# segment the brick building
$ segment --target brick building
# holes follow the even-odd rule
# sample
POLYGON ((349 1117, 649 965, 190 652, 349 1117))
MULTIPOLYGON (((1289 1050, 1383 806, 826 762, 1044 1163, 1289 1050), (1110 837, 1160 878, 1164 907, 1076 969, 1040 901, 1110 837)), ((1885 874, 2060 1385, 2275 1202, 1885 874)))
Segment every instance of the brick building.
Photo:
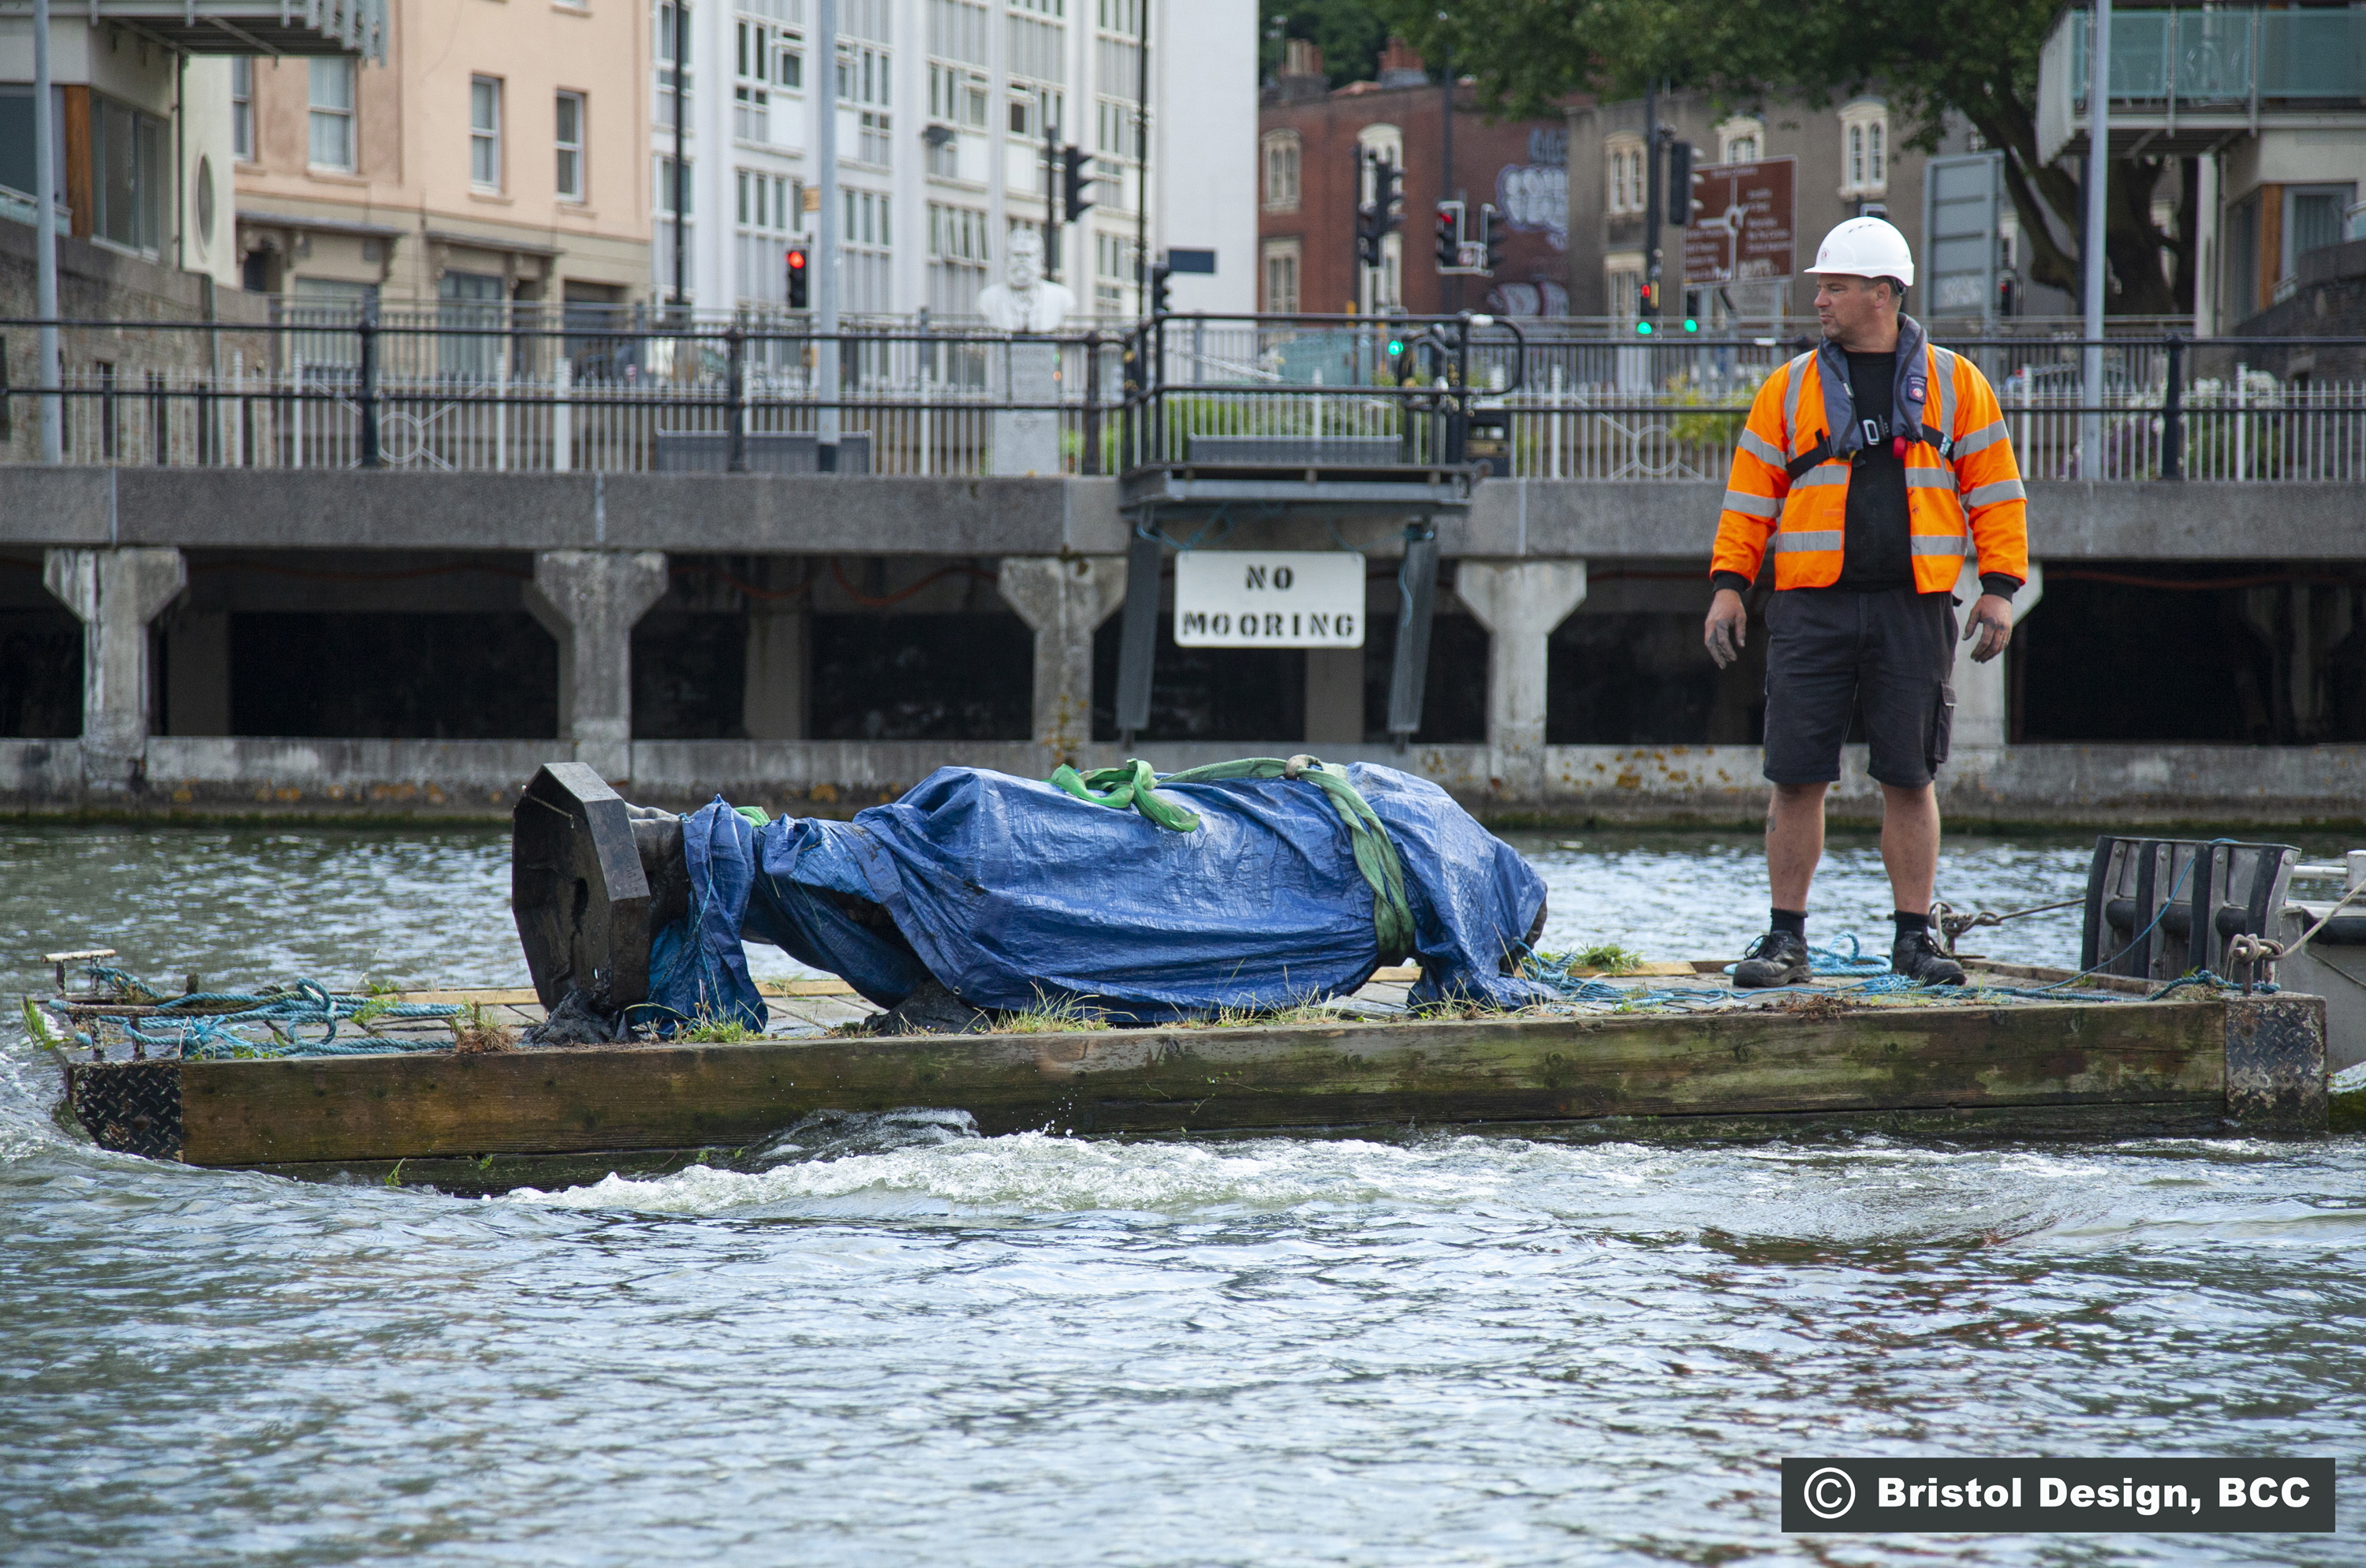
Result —
POLYGON ((1400 307, 1417 315, 1470 309, 1523 316, 1567 314, 1567 126, 1561 118, 1491 122, 1477 111, 1475 90, 1467 80, 1455 88, 1450 177, 1447 163, 1446 88, 1429 79, 1418 56, 1393 39, 1383 53, 1379 79, 1327 89, 1319 54, 1310 43, 1291 39, 1281 73, 1264 89, 1260 107, 1258 308, 1264 311, 1324 313, 1400 307), (1504 214, 1503 260, 1493 277, 1440 276, 1435 262, 1435 203, 1459 195, 1474 213, 1486 201, 1504 214), (1384 154, 1403 172, 1403 224, 1385 241, 1380 268, 1359 266, 1354 243, 1359 150, 1384 154))

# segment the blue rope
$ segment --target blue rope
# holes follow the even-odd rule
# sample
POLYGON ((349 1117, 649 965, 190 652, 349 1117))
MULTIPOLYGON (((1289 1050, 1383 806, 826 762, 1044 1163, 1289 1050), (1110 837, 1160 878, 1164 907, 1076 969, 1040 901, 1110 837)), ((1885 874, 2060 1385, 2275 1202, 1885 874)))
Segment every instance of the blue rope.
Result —
MULTIPOLYGON (((334 993, 310 977, 258 992, 203 992, 165 999, 143 983, 119 970, 93 965, 84 974, 127 998, 152 999, 159 1010, 143 1023, 129 1016, 101 1015, 96 1021, 115 1030, 144 1050, 172 1050, 187 1059, 377 1055, 445 1048, 440 1039, 409 1040, 368 1035, 339 1041, 339 1025, 366 1012, 370 1018, 450 1019, 464 1011, 457 1005, 388 1001, 380 998, 334 993), (270 1032, 267 1040, 239 1032, 235 1025, 259 1023, 270 1032), (319 1038, 305 1040, 297 1031, 319 1028, 319 1038)), ((95 1043, 88 1036, 76 1035, 84 1044, 95 1043)))

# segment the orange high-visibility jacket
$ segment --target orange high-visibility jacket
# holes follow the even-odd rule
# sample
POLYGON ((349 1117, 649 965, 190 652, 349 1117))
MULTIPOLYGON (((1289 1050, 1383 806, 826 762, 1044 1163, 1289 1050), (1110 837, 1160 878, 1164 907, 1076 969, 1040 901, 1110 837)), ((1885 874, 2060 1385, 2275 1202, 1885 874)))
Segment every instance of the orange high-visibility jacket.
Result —
MULTIPOLYGON (((1733 571, 1755 581, 1771 537, 1777 590, 1831 586, 1842 574, 1851 458, 1865 443, 1853 423, 1844 357, 1829 343, 1822 351, 1800 355, 1772 373, 1758 393, 1736 448, 1719 521, 1711 571, 1733 571)), ((1928 344, 1919 325, 1901 316, 1900 355, 1921 352, 1931 394, 1922 409, 1901 407, 1893 415, 1906 440, 1907 492, 1914 584, 1921 592, 1949 592, 1958 581, 1969 541, 1982 572, 2028 577, 2025 494, 1997 398, 1979 368, 1960 355, 1928 344)))

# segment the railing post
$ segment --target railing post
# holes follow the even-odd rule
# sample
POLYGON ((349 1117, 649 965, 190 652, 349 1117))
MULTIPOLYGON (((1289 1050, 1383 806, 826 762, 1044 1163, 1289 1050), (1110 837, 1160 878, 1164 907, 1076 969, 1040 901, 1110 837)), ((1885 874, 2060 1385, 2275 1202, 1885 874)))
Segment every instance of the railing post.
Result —
POLYGON ((359 391, 357 402, 359 425, 359 467, 374 469, 382 466, 377 412, 378 330, 374 303, 365 302, 358 325, 359 391))
POLYGON ((744 335, 736 321, 726 329, 727 366, 727 427, 728 432, 727 470, 732 473, 747 473, 744 379, 744 335))
POLYGON ((1100 338, 1097 332, 1088 332, 1085 340, 1086 368, 1082 428, 1083 450, 1079 471, 1087 476, 1101 474, 1100 440, 1101 367, 1099 358, 1100 338))
POLYGON ((2165 480, 2182 480, 2183 475, 2182 380, 2184 339, 2173 330, 2166 339, 2167 364, 2160 465, 2160 477, 2165 480))

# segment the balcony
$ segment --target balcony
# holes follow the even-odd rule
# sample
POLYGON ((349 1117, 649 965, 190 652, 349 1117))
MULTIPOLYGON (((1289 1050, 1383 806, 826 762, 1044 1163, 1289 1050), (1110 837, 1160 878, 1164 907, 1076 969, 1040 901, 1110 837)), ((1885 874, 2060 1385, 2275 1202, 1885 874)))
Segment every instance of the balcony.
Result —
MULTIPOLYGON (((2113 9, 2109 78, 2111 149, 2119 155, 2196 155, 2216 151, 2233 138, 2270 128, 2331 129, 2366 124, 2366 7, 2348 6, 2292 8, 2113 9)), ((2089 144, 2091 14, 2084 7, 2064 10, 2040 53, 2038 154, 2047 163, 2067 152, 2084 157, 2089 144)))
MULTIPOLYGON (((386 54, 388 22, 386 0, 88 0, 67 10, 53 5, 52 19, 85 20, 92 26, 116 21, 177 50, 198 54, 262 55, 359 54, 383 63, 386 54)), ((0 0, 0 19, 31 21, 32 0, 0 0)))

